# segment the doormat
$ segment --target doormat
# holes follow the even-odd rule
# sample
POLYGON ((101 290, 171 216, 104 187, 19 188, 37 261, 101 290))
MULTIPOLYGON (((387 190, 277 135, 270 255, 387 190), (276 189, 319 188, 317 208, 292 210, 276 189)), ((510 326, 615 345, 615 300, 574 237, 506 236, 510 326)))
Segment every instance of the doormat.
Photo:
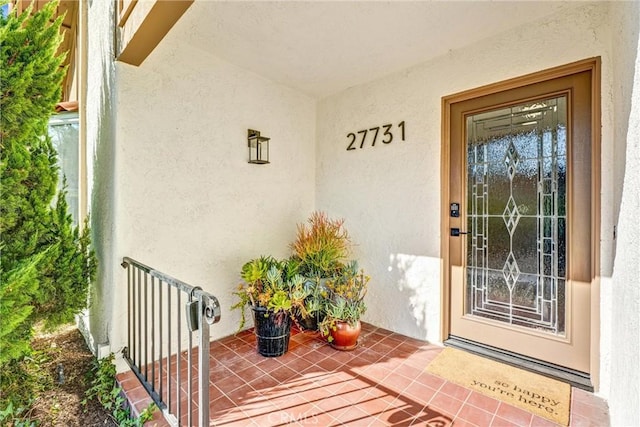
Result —
POLYGON ((427 366, 426 371, 469 389, 520 408, 561 425, 568 425, 571 395, 571 388, 569 384, 462 351, 447 347, 427 366))

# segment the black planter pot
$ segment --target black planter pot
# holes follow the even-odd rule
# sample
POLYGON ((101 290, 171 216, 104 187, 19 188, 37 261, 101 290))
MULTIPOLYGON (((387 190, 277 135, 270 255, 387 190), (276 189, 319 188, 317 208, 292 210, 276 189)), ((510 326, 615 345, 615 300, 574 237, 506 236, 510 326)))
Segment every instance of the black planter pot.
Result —
POLYGON ((290 336, 291 318, 287 313, 275 313, 263 307, 253 307, 254 317, 254 330, 257 340, 257 349, 259 354, 266 357, 276 357, 285 354, 288 350, 290 336))
POLYGON ((305 317, 297 316, 296 319, 298 324, 303 330, 308 331, 318 331, 318 326, 324 319, 326 313, 320 312, 316 312, 309 316, 305 317))
POLYGON ((308 331, 316 331, 318 327, 318 323, 315 315, 307 317, 305 317, 297 316, 296 319, 298 324, 303 330, 308 331))

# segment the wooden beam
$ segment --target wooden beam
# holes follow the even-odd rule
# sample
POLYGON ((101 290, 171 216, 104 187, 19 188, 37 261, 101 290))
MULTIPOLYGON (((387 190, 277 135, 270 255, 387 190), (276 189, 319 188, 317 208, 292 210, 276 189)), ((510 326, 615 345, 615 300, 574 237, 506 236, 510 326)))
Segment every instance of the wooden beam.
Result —
POLYGON ((194 0, 156 0, 149 8, 149 2, 123 2, 122 5, 129 6, 126 11, 122 11, 124 19, 119 22, 120 35, 119 39, 120 45, 117 60, 133 65, 139 66, 155 48, 178 20, 191 5, 194 0), (137 8, 143 6, 148 10, 137 13, 137 8))

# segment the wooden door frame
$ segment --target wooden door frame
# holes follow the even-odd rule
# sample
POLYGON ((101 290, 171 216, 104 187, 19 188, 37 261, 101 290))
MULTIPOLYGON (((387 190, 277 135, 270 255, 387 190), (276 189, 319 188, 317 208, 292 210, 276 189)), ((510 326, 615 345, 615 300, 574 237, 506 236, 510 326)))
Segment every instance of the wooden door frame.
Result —
POLYGON ((449 246, 449 203, 451 199, 450 190, 451 106, 456 103, 528 85, 587 71, 591 71, 591 120, 592 154, 591 195, 592 199, 591 210, 591 304, 590 349, 591 381, 595 389, 598 389, 599 376, 600 312, 599 308, 600 298, 600 245, 601 211, 600 197, 601 183, 601 144, 601 62, 600 57, 594 57, 484 86, 443 97, 442 105, 441 184, 441 313, 441 342, 448 338, 451 330, 451 300, 449 246))

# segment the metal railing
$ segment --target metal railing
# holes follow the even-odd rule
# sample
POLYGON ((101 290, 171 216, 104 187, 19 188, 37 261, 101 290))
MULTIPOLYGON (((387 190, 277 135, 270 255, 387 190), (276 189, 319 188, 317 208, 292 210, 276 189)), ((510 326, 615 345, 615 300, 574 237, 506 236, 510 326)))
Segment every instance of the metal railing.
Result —
POLYGON ((198 426, 209 426, 209 355, 210 347, 209 326, 219 321, 221 310, 217 298, 198 287, 194 287, 125 256, 121 265, 127 270, 127 308, 128 332, 127 345, 123 351, 124 358, 158 407, 162 410, 167 421, 176 426, 194 425, 193 383, 196 378, 198 394, 198 426), (197 348, 193 347, 193 334, 197 330, 197 348))

